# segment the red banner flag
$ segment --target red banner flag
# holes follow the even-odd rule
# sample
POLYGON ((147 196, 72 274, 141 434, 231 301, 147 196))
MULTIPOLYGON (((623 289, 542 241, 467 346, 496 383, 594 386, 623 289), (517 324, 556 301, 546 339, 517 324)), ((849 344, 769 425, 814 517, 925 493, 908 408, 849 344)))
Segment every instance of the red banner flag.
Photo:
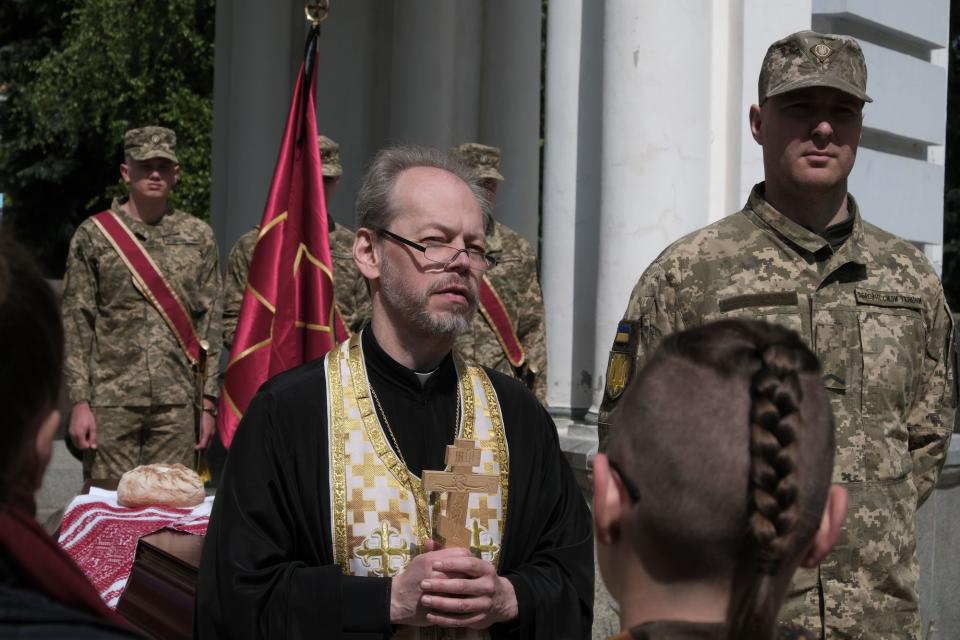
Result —
POLYGON ((312 45, 298 75, 284 134, 251 265, 220 400, 218 430, 224 446, 228 448, 244 411, 261 384, 274 375, 324 355, 337 343, 347 338, 348 333, 335 307, 329 240, 314 104, 315 65, 311 64, 315 49, 312 45))

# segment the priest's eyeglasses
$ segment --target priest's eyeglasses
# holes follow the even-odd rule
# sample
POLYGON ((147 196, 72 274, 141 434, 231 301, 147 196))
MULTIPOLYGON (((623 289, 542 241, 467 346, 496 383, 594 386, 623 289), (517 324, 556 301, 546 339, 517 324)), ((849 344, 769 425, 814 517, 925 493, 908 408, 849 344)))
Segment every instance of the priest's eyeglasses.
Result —
POLYGON ((427 260, 440 264, 445 267, 457 259, 461 253, 465 253, 468 257, 471 269, 480 272, 485 272, 497 265, 497 258, 485 252, 476 249, 460 248, 439 244, 423 245, 398 235, 386 229, 381 229, 377 232, 398 242, 422 252, 427 260))
POLYGON ((636 504, 640 499, 640 493, 638 488, 634 482, 625 474, 620 464, 611 458, 608 457, 608 465, 619 477, 626 490, 631 503, 632 504, 636 504))

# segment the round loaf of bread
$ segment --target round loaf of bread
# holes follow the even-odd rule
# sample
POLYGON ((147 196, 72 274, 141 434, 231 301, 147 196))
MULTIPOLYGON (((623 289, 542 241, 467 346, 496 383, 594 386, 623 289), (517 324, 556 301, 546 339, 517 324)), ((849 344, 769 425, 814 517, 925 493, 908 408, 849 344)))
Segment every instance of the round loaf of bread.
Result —
POLYGON ((174 507, 191 507, 203 502, 205 495, 203 483, 197 474, 180 463, 174 464, 158 464, 142 465, 123 474, 118 485, 118 503, 127 507, 139 507, 151 505, 158 505, 174 507))

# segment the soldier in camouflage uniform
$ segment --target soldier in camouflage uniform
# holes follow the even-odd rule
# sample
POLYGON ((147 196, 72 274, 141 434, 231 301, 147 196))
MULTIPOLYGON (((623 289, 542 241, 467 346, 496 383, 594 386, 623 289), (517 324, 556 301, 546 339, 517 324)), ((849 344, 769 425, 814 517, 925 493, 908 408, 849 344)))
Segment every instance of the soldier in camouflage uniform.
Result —
POLYGON ((606 442, 607 418, 633 369, 641 365, 661 336, 723 317, 752 317, 780 323, 800 333, 820 359, 836 419, 837 445, 834 481, 849 489, 849 521, 835 552, 815 570, 798 575, 782 616, 816 630, 823 628, 826 638, 919 638, 918 565, 915 550, 915 512, 935 487, 953 429, 956 403, 953 326, 940 281, 922 253, 910 243, 864 221, 847 187, 861 131, 867 71, 860 47, 853 38, 801 31, 773 44, 766 53, 759 80, 759 104, 750 108, 752 136, 763 146, 765 182, 755 186, 743 210, 673 243, 650 265, 633 290, 611 352, 601 416, 601 442, 606 442))
MULTIPOLYGON (((333 220, 328 207, 329 233, 336 302, 346 326, 352 332, 358 332, 371 316, 369 296, 364 279, 354 265, 352 251, 354 236, 353 232, 333 220)), ((223 292, 223 342, 226 349, 231 348, 241 307, 249 269, 260 228, 256 227, 241 236, 231 251, 228 259, 223 292)), ((339 144, 324 135, 318 135, 318 145, 320 149, 325 198, 327 203, 331 201, 342 172, 339 144)))
MULTIPOLYGON (((498 264, 485 275, 503 303, 525 356, 525 361, 519 369, 512 366, 490 321, 480 312, 475 314, 470 332, 457 337, 456 346, 465 359, 479 363, 522 380, 535 394, 542 404, 546 405, 546 356, 544 306, 539 282, 536 254, 527 239, 494 219, 487 235, 487 251, 497 258, 498 264)), ((451 154, 460 158, 478 173, 492 203, 495 199, 498 185, 504 178, 499 170, 500 152, 499 148, 473 143, 465 143, 451 149, 451 154)))
POLYGON ((92 217, 84 221, 73 235, 69 252, 62 305, 66 350, 65 377, 72 408, 69 431, 76 446, 84 452, 84 478, 116 478, 139 464, 176 461, 193 468, 196 448, 205 449, 213 433, 218 390, 216 372, 221 342, 218 253, 212 230, 205 222, 170 206, 167 199, 181 172, 175 153, 176 135, 164 127, 146 127, 128 131, 124 136, 125 159, 119 170, 129 189, 129 198, 113 200, 111 211, 144 248, 169 286, 184 306, 198 338, 209 343, 202 426, 198 443, 194 431, 195 370, 170 326, 148 297, 149 292, 134 279, 124 259, 92 217))

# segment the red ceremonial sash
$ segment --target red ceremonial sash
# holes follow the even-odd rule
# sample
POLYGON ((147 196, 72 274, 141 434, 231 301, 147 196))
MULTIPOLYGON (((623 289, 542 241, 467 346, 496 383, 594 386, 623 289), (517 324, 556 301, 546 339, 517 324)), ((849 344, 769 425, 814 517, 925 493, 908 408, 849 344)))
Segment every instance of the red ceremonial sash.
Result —
POLYGON ((520 367, 525 362, 525 353, 504 305, 501 299, 485 274, 480 281, 479 291, 480 311, 487 320, 497 337, 508 360, 513 367, 520 367))
POLYGON ((129 270, 138 288, 158 311, 176 337, 181 347, 192 364, 196 365, 200 356, 200 344, 188 312, 148 253, 115 212, 108 210, 92 216, 94 222, 115 249, 129 270))

